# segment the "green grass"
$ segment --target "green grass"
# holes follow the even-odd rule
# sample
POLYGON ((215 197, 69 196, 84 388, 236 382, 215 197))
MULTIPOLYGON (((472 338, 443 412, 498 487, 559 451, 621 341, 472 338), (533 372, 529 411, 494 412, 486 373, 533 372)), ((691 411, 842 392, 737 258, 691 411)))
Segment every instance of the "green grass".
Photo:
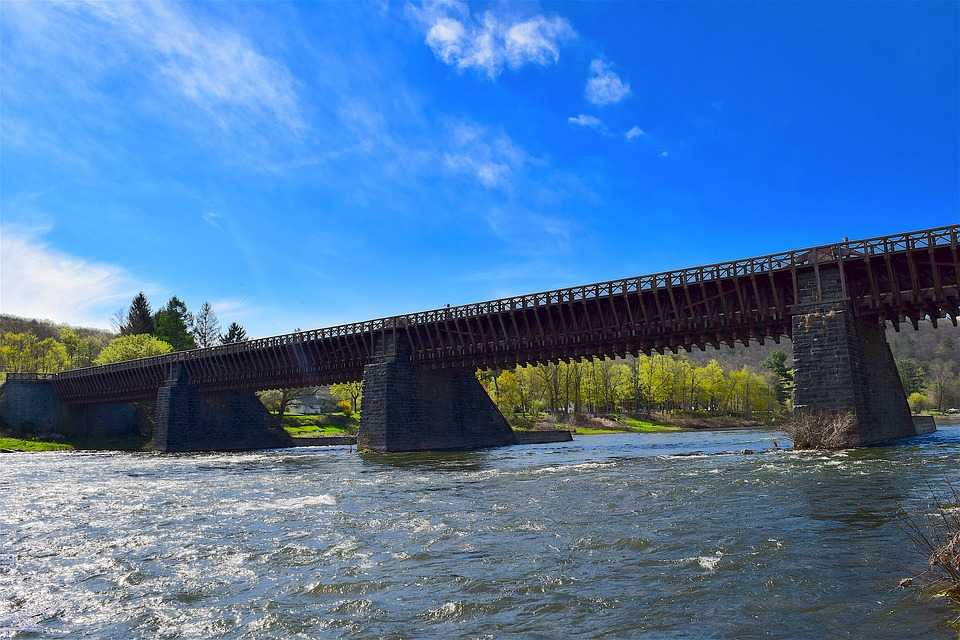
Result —
POLYGON ((64 443, 36 440, 32 440, 4 437, 0 437, 0 449, 29 452, 71 450, 75 448, 72 445, 64 443))
POLYGON ((627 416, 622 416, 617 420, 630 431, 635 432, 648 433, 667 432, 682 431, 681 427, 659 423, 650 422, 627 416))
POLYGON ((631 433, 656 433, 682 431, 681 427, 642 420, 627 416, 619 416, 617 419, 618 426, 607 429, 594 427, 578 426, 575 431, 575 435, 605 435, 628 432, 631 433))
POLYGON ((356 435, 359 425, 359 415, 348 416, 339 411, 331 414, 285 415, 283 421, 283 427, 291 437, 335 437, 356 435))

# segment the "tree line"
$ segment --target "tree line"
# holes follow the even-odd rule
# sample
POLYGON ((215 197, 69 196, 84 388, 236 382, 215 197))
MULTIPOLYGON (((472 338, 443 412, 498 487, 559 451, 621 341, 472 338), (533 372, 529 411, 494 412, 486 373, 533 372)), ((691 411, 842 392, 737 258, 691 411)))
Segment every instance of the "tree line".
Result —
POLYGON ((750 368, 724 369, 715 359, 701 366, 685 357, 659 354, 615 360, 597 358, 566 363, 520 366, 511 369, 478 372, 478 378, 500 410, 514 425, 535 422, 544 412, 559 422, 567 422, 582 414, 596 415, 669 413, 751 416, 757 413, 771 414, 784 409, 793 374, 785 365, 786 357, 782 354, 765 362, 766 371, 761 373, 750 368))
POLYGON ((211 304, 205 301, 196 314, 190 312, 185 303, 176 296, 171 297, 164 307, 154 313, 145 294, 141 291, 132 301, 127 311, 118 311, 112 319, 116 334, 13 318, 4 318, 5 327, 12 324, 18 329, 26 330, 0 332, 0 370, 13 373, 26 372, 56 373, 67 369, 104 364, 197 348, 245 341, 248 337, 243 327, 234 321, 221 334, 221 325, 211 304), (34 326, 42 331, 33 332, 34 326))

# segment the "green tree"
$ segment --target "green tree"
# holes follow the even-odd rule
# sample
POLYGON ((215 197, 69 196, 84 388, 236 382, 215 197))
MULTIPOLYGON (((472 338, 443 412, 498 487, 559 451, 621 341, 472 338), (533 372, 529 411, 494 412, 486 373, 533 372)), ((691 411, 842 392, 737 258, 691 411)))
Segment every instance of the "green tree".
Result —
POLYGON ((340 401, 349 401, 352 411, 355 415, 360 408, 362 400, 362 382, 350 382, 330 385, 330 392, 333 397, 340 401))
POLYGON ((219 339, 220 335, 220 323, 212 307, 209 302, 204 302, 200 310, 196 316, 193 328, 193 336, 198 347, 210 347, 215 345, 219 339))
POLYGON ((126 317, 126 321, 120 328, 121 335, 152 334, 155 329, 155 324, 149 303, 142 290, 132 301, 126 317))
POLYGON ((69 366, 69 359, 68 352, 64 344, 53 338, 46 338, 38 343, 38 363, 37 370, 42 372, 53 373, 62 371, 69 366))
POLYGON ((121 336, 111 341, 94 360, 94 364, 99 365, 164 354, 173 351, 173 347, 168 343, 146 334, 121 336))
POLYGON ((260 400, 266 409, 277 414, 282 425, 283 418, 287 407, 291 400, 305 393, 314 392, 316 388, 296 388, 276 389, 261 391, 257 393, 260 400))
POLYGON ((926 409, 930 408, 931 404, 930 400, 925 394, 918 392, 909 393, 908 403, 912 412, 918 413, 926 409))
POLYGON ((785 352, 779 350, 771 351, 761 365, 773 374, 776 382, 776 398, 779 403, 785 402, 792 394, 794 382, 794 374, 793 370, 787 367, 787 356, 785 352))
POLYGON ((152 334, 157 338, 169 344, 177 351, 187 350, 196 348, 196 343, 192 334, 193 319, 184 302, 174 295, 164 308, 156 313, 154 317, 155 328, 152 334))
POLYGON ((220 344, 227 344, 247 341, 247 335, 245 330, 242 326, 235 322, 231 322, 226 333, 220 336, 220 344))
POLYGON ((34 334, 23 332, 7 332, 0 336, 0 356, 3 360, 3 369, 7 372, 30 372, 37 371, 39 355, 38 347, 39 341, 34 334))
POLYGON ((922 367, 913 358, 905 358, 896 360, 896 364, 905 392, 908 396, 914 393, 922 393, 926 386, 926 373, 922 367))

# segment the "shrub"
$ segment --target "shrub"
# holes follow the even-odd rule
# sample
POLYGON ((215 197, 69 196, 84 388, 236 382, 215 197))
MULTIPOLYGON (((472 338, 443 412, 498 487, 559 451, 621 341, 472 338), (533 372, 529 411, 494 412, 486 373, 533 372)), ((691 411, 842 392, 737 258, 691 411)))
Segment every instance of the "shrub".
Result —
POLYGON ((849 413, 845 413, 810 411, 803 411, 798 413, 783 427, 794 442, 794 449, 838 449, 847 448, 856 444, 855 417, 849 413))
POLYGON ((960 605, 960 493, 955 487, 950 486, 951 497, 947 500, 934 500, 933 510, 926 518, 920 519, 907 516, 904 528, 908 536, 914 543, 916 547, 926 558, 932 573, 945 588, 943 592, 960 605))
POLYGON ((338 408, 344 415, 348 416, 352 415, 352 403, 348 400, 341 400, 336 403, 338 408))
POLYGON ((931 404, 930 400, 925 394, 918 392, 912 392, 908 398, 908 403, 912 412, 917 413, 926 409, 930 408, 931 404))

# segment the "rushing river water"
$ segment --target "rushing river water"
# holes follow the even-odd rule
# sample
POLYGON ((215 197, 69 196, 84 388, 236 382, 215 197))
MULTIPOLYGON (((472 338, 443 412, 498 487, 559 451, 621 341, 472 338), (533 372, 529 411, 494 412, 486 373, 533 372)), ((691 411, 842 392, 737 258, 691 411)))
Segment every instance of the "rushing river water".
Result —
POLYGON ((579 437, 572 443, 515 447, 472 453, 363 458, 343 447, 228 454, 170 456, 122 453, 10 454, 0 456, 0 637, 129 638, 814 638, 956 638, 945 622, 958 614, 943 602, 897 586, 898 579, 915 574, 925 565, 898 525, 898 508, 924 512, 927 499, 949 480, 960 487, 960 427, 949 427, 899 446, 822 454, 769 450, 782 433, 745 431, 579 437), (757 454, 719 454, 753 448, 757 454))

